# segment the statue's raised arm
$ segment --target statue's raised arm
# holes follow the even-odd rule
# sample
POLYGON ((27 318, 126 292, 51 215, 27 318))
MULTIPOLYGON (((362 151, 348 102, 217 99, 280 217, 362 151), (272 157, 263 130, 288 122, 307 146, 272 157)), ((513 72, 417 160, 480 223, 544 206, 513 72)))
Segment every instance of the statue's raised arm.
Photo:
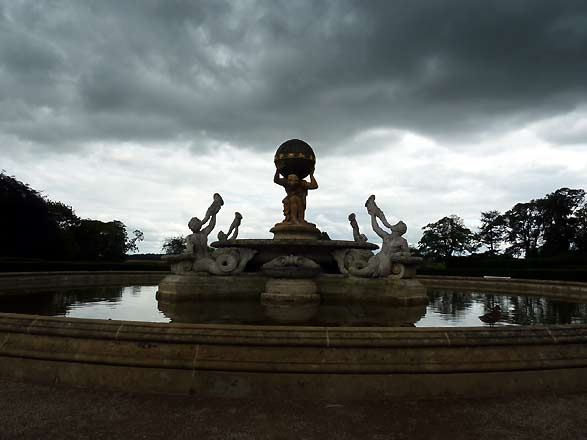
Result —
POLYGON ((275 183, 281 186, 286 187, 288 183, 288 180, 285 178, 280 177, 280 173, 278 169, 277 168, 274 177, 274 183, 275 183))
POLYGON ((318 188, 318 184, 314 176, 313 171, 310 175, 310 181, 309 183, 304 181, 306 185, 306 189, 311 190, 317 189, 318 188))
POLYGON ((371 213, 371 222, 372 228, 377 235, 381 238, 384 239, 384 237, 390 234, 380 227, 377 221, 377 216, 373 213, 371 213))

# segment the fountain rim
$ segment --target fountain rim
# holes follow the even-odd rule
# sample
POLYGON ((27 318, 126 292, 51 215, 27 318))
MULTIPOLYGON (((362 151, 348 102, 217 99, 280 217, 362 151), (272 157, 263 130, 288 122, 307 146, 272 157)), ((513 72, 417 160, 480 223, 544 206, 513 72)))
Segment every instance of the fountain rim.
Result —
POLYGON ((235 240, 215 241, 209 245, 214 248, 228 248, 233 247, 254 248, 267 248, 290 247, 293 249, 298 249, 304 247, 308 247, 330 249, 353 249, 376 250, 380 247, 374 243, 364 242, 357 242, 349 240, 340 240, 284 239, 233 239, 235 240))

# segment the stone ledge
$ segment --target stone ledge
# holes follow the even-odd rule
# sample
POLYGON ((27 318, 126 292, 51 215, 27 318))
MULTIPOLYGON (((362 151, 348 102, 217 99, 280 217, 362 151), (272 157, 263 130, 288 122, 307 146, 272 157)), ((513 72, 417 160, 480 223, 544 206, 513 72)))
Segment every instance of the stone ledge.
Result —
POLYGON ((492 292, 501 293, 508 293, 541 296, 554 299, 587 302, 587 283, 571 282, 546 281, 522 279, 503 279, 472 277, 448 277, 418 276, 417 279, 421 281, 427 287, 437 288, 480 289, 484 289, 492 292))
POLYGON ((504 395, 526 391, 565 392, 587 389, 587 326, 520 327, 504 329, 457 329, 274 327, 157 324, 41 317, 0 314, 0 376, 13 379, 53 382, 59 381, 78 386, 95 386, 136 391, 230 397, 279 397, 284 391, 292 398, 375 399, 397 397, 401 398, 504 395))
POLYGON ((0 274, 0 297, 4 295, 19 295, 32 293, 59 288, 71 288, 97 286, 119 285, 127 283, 134 283, 157 284, 166 275, 171 272, 149 271, 102 271, 98 272, 88 271, 74 271, 72 272, 34 272, 6 273, 0 274))

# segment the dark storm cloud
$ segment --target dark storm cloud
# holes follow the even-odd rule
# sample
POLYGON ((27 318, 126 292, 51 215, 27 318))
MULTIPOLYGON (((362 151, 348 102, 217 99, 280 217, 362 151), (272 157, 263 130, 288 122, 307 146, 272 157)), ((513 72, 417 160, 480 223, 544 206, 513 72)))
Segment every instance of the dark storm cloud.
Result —
POLYGON ((583 1, 530 0, 526 1, 265 1, 157 1, 135 2, 117 1, 81 2, 77 1, 15 2, 7 0, 0 4, 0 130, 5 136, 59 149, 97 140, 136 141, 195 139, 194 149, 208 145, 206 140, 227 141, 256 148, 274 148, 275 142, 297 135, 324 146, 340 146, 346 137, 365 129, 384 127, 416 131, 429 136, 454 140, 489 134, 531 120, 570 111, 585 101, 587 84, 587 3, 583 1))

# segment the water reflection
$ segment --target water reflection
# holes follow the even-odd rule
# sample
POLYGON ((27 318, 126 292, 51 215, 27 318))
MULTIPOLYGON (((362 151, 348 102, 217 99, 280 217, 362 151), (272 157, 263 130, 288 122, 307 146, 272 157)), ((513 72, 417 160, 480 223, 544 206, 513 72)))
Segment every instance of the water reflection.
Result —
POLYGON ((498 305, 502 308, 501 318, 498 324, 507 325, 565 324, 587 324, 587 304, 552 300, 537 296, 530 296, 484 293, 473 291, 433 290, 428 293, 430 302, 426 316, 417 326, 467 325, 476 326, 481 324, 477 317, 486 314, 498 305))
POLYGON ((436 326, 485 326, 478 318, 497 305, 501 307, 502 315, 497 325, 570 324, 587 324, 587 304, 556 301, 535 296, 507 295, 475 291, 453 290, 429 290, 429 306, 393 307, 378 305, 344 304, 311 306, 264 306, 254 301, 230 301, 166 303, 155 301, 157 286, 127 286, 123 287, 103 287, 68 289, 24 296, 0 297, 0 312, 121 320, 140 320, 158 322, 274 325, 279 324, 333 326, 415 326, 419 327, 436 326))
POLYGON ((292 324, 323 326, 411 326, 426 314, 426 305, 407 307, 353 304, 345 305, 338 304, 334 305, 265 305, 252 301, 200 301, 196 303, 183 302, 177 303, 168 303, 159 301, 158 308, 171 322, 186 323, 203 323, 220 324, 233 323, 257 325, 292 324))
POLYGON ((16 313, 85 318, 121 320, 141 320, 155 322, 170 322, 167 318, 157 310, 157 304, 155 300, 156 286, 132 286, 114 287, 101 287, 65 289, 35 293, 24 296, 14 296, 0 297, 0 312, 7 313, 16 313))

